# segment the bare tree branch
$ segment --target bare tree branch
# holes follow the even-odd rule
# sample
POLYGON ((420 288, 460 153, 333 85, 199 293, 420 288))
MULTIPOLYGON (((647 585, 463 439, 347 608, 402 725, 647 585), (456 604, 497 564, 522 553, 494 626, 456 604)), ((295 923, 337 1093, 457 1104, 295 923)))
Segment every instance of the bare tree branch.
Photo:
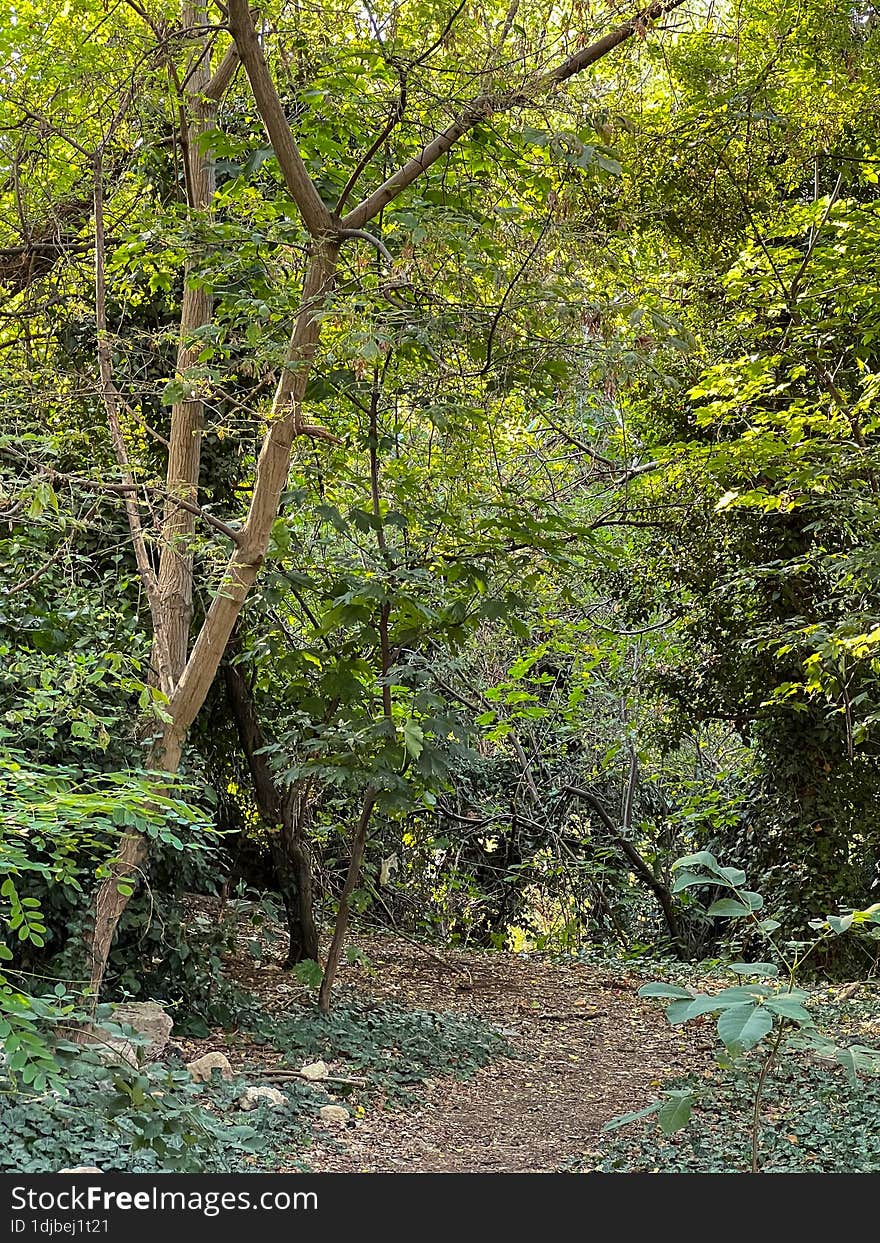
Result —
POLYGON ((105 245, 103 179, 103 161, 100 153, 94 160, 95 272, 95 303, 98 363, 101 383, 101 395, 107 416, 111 442, 125 489, 124 503, 138 572, 148 600, 153 624, 160 686, 167 695, 172 686, 169 656, 159 597, 158 581, 147 552, 139 508, 136 496, 137 488, 131 470, 121 425, 120 412, 123 402, 113 379, 111 353, 107 331, 106 308, 105 245))
POLYGON ((405 189, 425 173, 436 161, 449 152, 458 140, 477 124, 492 115, 518 107, 526 106, 605 57, 614 49, 682 5, 686 0, 662 0, 642 10, 609 34, 570 57, 557 67, 521 89, 498 95, 484 94, 467 105, 455 120, 394 174, 343 218, 342 223, 345 228, 359 228, 372 219, 405 189))
POLYGON ((267 66, 252 18, 247 0, 229 0, 228 10, 230 30, 253 91, 256 104, 262 118, 289 190, 311 235, 316 238, 331 235, 335 232, 334 218, 322 200, 310 177, 300 154, 267 66))

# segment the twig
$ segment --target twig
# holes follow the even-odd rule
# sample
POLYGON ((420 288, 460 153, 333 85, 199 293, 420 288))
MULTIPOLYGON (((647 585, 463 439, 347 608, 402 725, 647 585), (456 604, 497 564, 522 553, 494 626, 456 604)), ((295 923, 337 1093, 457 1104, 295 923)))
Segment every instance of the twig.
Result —
POLYGON ((326 1076, 319 1079, 314 1079, 300 1072, 271 1068, 249 1071, 248 1073, 263 1078, 276 1080, 281 1082, 291 1080, 300 1080, 317 1085, 328 1083, 349 1086, 364 1086, 370 1081, 365 1078, 353 1077, 326 1076))

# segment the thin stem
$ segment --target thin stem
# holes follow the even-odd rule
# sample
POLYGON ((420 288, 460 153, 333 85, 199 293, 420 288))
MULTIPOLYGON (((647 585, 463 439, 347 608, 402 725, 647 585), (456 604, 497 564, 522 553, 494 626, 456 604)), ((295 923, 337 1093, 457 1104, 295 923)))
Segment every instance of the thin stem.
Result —
POLYGON ((775 1062, 784 1032, 784 1020, 782 1020, 777 1030, 775 1039, 763 1063, 756 1087, 752 1119, 751 1138, 751 1173, 759 1173, 760 1116, 760 1112, 765 1084, 771 1068, 775 1062))

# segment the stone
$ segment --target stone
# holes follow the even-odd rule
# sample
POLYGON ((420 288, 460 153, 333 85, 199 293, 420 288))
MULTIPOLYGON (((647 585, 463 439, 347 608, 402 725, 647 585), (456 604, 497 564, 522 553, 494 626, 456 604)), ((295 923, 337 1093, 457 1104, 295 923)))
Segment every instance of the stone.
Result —
POLYGON ((302 1067, 299 1073, 301 1077, 307 1080, 314 1081, 322 1080, 327 1078, 329 1074, 329 1070, 324 1061, 320 1060, 313 1063, 307 1064, 302 1067))
POLYGON ((65 1168, 58 1171, 59 1174, 100 1174, 104 1172, 98 1167, 78 1166, 65 1168))
POLYGON ((131 1027, 142 1037, 147 1038, 148 1044, 138 1046, 144 1060, 155 1060, 166 1048, 169 1042, 173 1026, 173 1019, 155 1000, 146 1002, 124 1003, 117 1005, 112 1012, 112 1021, 117 1024, 131 1027))
POLYGON ((122 1003, 114 1007, 110 1019, 114 1024, 134 1029, 140 1039, 135 1042, 114 1034, 99 1026, 91 1029, 91 1040, 104 1061, 120 1061, 136 1067, 141 1062, 154 1061, 163 1053, 168 1044, 174 1022, 160 1004, 154 1001, 139 1002, 122 1003))
POLYGON ((329 1104, 322 1107, 319 1112, 320 1117, 323 1122, 332 1125, 343 1125, 348 1123, 350 1115, 347 1109, 338 1105, 329 1104))
POLYGON ((228 1081, 233 1078, 233 1069, 228 1059, 223 1053, 214 1051, 205 1054, 188 1063, 186 1067, 192 1079, 197 1082, 210 1082, 212 1078, 212 1071, 218 1070, 222 1078, 228 1081))
POLYGON ((279 1090, 270 1086, 248 1086, 237 1100, 238 1107, 244 1111, 251 1111, 263 1103, 268 1104, 270 1108, 278 1108, 287 1104, 288 1098, 279 1090))

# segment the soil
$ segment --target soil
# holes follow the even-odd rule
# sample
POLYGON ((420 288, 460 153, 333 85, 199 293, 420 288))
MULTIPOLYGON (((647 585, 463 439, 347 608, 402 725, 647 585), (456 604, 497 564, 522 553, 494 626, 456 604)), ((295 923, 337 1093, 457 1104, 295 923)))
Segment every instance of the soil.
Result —
POLYGON ((311 1150, 309 1164, 318 1171, 353 1172, 498 1173, 549 1172, 575 1168, 600 1149, 602 1126, 615 1116, 650 1104, 662 1078, 704 1067, 708 1062, 706 1036, 669 1027, 658 1007, 636 996, 643 979, 612 974, 581 964, 555 965, 537 956, 442 954, 458 971, 446 969, 407 942, 384 940, 365 948, 378 975, 370 982, 370 993, 407 1006, 472 1013, 502 1028, 518 1056, 496 1060, 466 1080, 447 1079, 428 1083, 422 1103, 414 1110, 373 1112, 332 1145, 311 1150))
MULTIPOLYGON (((315 1172, 549 1172, 580 1168, 600 1151, 603 1125, 617 1115, 642 1108, 653 1100, 662 1079, 703 1069, 711 1064, 709 1033, 693 1026, 671 1028, 657 1005, 638 998, 637 991, 644 978, 578 963, 556 964, 536 955, 435 951, 392 937, 354 938, 369 964, 342 967, 337 987, 338 996, 357 994, 407 1007, 472 1014, 503 1029, 515 1056, 497 1059, 468 1078, 427 1080, 416 1107, 370 1106, 364 1117, 341 1130, 324 1131, 304 1156, 315 1172)), ((264 963, 260 968, 237 957, 235 975, 277 1013, 304 993, 291 974, 264 963)), ((230 1042, 224 1049, 235 1067, 244 1070, 266 1060, 266 1050, 230 1042)), ((187 1056, 195 1056, 219 1045, 209 1040, 187 1042, 187 1056)))

